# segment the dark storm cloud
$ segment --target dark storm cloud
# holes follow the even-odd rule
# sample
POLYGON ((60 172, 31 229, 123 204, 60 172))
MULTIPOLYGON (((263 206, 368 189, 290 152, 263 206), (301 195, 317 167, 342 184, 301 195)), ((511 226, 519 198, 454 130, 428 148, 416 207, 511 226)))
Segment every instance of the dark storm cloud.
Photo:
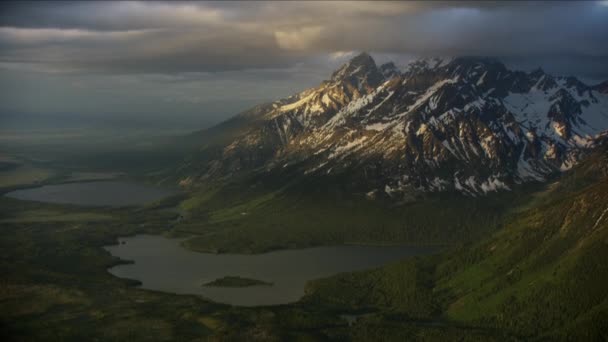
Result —
POLYGON ((188 127, 216 122, 254 104, 287 96, 317 84, 357 51, 370 51, 379 63, 392 60, 401 65, 418 56, 485 55, 499 57, 511 67, 529 69, 541 66, 550 73, 578 76, 591 83, 608 78, 608 2, 509 2, 499 1, 439 2, 363 2, 278 1, 258 2, 128 2, 95 1, 77 2, 0 2, 0 129, 8 113, 57 116, 59 122, 68 115, 76 118, 125 119, 146 123, 154 117, 168 125, 179 124, 188 127))
POLYGON ((254 68, 284 68, 320 55, 341 51, 364 50, 380 53, 399 53, 413 55, 482 55, 503 56, 511 59, 560 56, 574 62, 578 57, 596 60, 597 73, 606 73, 603 61, 608 54, 608 6, 603 2, 424 2, 221 2, 102 2, 24 2, 3 4, 0 16, 0 61, 30 63, 39 66, 47 64, 51 70, 79 70, 126 73, 154 72, 221 71, 254 68))

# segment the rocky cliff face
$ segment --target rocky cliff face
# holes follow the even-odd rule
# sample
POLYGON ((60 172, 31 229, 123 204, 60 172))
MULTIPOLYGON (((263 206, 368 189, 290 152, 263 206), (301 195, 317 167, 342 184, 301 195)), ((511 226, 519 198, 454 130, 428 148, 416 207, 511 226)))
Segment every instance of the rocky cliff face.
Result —
POLYGON ((544 181, 549 175, 571 168, 593 143, 595 138, 608 128, 608 96, 601 85, 589 86, 572 77, 554 77, 539 69, 529 73, 509 70, 499 61, 488 58, 468 57, 418 60, 400 72, 392 62, 378 67, 368 54, 362 53, 331 74, 331 78, 317 87, 279 101, 259 107, 246 115, 255 117, 255 124, 224 146, 220 155, 193 170, 188 178, 194 185, 198 179, 230 176, 242 172, 276 172, 285 168, 294 169, 305 178, 344 174, 357 179, 358 186, 370 194, 380 193, 396 196, 414 191, 441 191, 454 190, 474 196, 493 191, 508 190, 515 184, 531 181, 544 181))

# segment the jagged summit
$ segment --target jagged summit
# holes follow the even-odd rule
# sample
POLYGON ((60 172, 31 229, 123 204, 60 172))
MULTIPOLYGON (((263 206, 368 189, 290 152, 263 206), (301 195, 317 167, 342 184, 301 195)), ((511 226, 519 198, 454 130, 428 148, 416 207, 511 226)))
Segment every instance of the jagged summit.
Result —
POLYGON ((357 68, 372 69, 376 68, 377 66, 374 59, 367 53, 363 52, 353 57, 345 63, 332 74, 334 75, 339 74, 346 70, 356 70, 357 68))
POLYGON ((383 75, 385 78, 389 79, 397 76, 400 75, 400 72, 396 65, 392 62, 387 62, 389 63, 382 64, 380 67, 380 71, 383 75))
POLYGON ((383 76, 377 66, 373 58, 367 53, 364 52, 357 55, 351 59, 332 74, 331 79, 333 81, 341 81, 345 80, 351 83, 357 83, 359 79, 374 86, 383 80, 383 76))
POLYGON ((593 86, 593 89, 599 92, 604 94, 608 94, 608 80, 603 82, 602 82, 593 86))
POLYGON ((443 68, 452 70, 456 69, 460 69, 461 72, 470 70, 471 67, 482 68, 493 68, 499 70, 506 70, 506 68, 502 62, 498 59, 493 57, 475 56, 460 56, 456 57, 433 57, 417 59, 409 63, 406 67, 404 73, 407 74, 415 74, 430 70, 441 69, 443 68))
POLYGON ((539 70, 528 72, 510 70, 497 59, 482 57, 428 58, 412 62, 401 73, 392 62, 378 67, 370 54, 363 53, 354 57, 333 73, 331 79, 314 88, 264 106, 258 106, 254 114, 256 125, 223 146, 221 155, 194 167, 183 167, 192 171, 184 175, 194 184, 203 179, 230 177, 245 172, 294 172, 294 177, 320 177, 338 175, 353 187, 353 191, 379 193, 396 198, 417 192, 440 191, 456 191, 473 196, 500 190, 508 190, 521 183, 547 180, 554 174, 570 168, 594 145, 595 138, 608 129, 608 97, 605 92, 605 83, 590 87, 573 77, 556 77, 539 70))
POLYGON ((349 64, 357 66, 376 66, 376 64, 374 60, 371 55, 366 52, 362 52, 357 55, 351 58, 348 64, 349 64))
POLYGON ((544 70, 540 67, 538 67, 528 73, 532 77, 538 78, 544 75, 546 75, 545 74, 544 70))

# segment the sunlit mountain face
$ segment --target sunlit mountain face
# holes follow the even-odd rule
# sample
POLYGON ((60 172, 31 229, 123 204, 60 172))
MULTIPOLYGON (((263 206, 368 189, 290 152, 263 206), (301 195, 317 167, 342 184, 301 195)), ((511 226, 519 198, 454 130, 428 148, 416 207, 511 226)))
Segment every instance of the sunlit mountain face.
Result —
MULTIPOLYGON (((189 184, 211 178, 225 178, 245 172, 279 173, 295 169, 300 176, 317 178, 326 176, 358 179, 357 188, 374 196, 379 194, 401 198, 404 193, 455 190, 472 196, 497 191, 510 191, 513 186, 523 183, 545 181, 555 174, 568 170, 595 145, 595 140, 608 129, 608 100, 600 85, 587 85, 576 78, 550 75, 539 69, 527 73, 508 69, 497 59, 475 57, 439 58, 416 60, 400 71, 392 62, 377 66, 370 54, 362 53, 352 58, 318 86, 284 99, 257 107, 238 116, 232 120, 250 121, 248 129, 224 146, 221 154, 202 167, 196 162, 198 154, 207 155, 205 151, 198 153, 185 166, 193 171, 181 182, 189 184)), ((203 145, 205 132, 200 132, 203 145)), ((211 130, 223 130, 221 125, 211 130)))
POLYGON ((605 341, 608 312, 608 7, 607 1, 510 2, 439 1, 10 1, 0 3, 0 334, 2 341, 241 341, 605 341))

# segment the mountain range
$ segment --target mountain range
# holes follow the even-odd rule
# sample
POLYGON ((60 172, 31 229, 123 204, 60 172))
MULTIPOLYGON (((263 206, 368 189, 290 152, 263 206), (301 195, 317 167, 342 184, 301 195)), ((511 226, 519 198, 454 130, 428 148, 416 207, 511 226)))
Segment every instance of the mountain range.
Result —
POLYGON ((369 54, 361 53, 342 66, 318 86, 280 100, 254 107, 217 126, 193 135, 200 147, 179 169, 180 185, 194 187, 210 180, 230 179, 243 174, 275 174, 287 172, 296 177, 340 176, 356 191, 373 198, 380 196, 400 199, 416 193, 454 191, 470 196, 477 196, 496 191, 508 191, 523 183, 544 181, 576 164, 608 129, 608 82, 590 86, 574 77, 553 76, 540 69, 528 72, 510 70, 497 59, 485 57, 436 58, 416 60, 400 71, 393 62, 378 66, 369 54))

